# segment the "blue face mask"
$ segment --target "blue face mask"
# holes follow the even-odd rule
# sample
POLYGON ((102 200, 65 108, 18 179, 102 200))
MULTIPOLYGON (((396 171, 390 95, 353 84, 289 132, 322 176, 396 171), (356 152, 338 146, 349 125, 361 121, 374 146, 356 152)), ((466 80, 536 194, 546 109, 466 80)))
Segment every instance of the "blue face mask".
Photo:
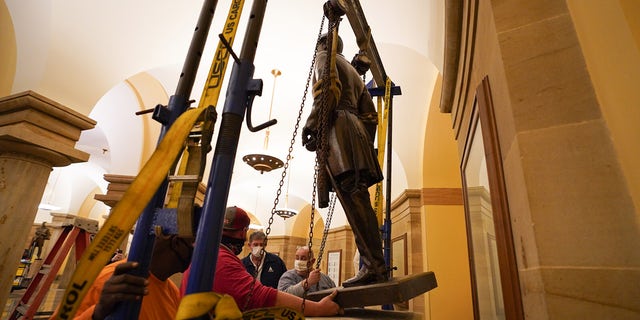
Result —
POLYGON ((221 241, 222 244, 226 246, 236 255, 240 254, 241 253, 245 243, 245 239, 237 239, 233 238, 223 235, 221 241))

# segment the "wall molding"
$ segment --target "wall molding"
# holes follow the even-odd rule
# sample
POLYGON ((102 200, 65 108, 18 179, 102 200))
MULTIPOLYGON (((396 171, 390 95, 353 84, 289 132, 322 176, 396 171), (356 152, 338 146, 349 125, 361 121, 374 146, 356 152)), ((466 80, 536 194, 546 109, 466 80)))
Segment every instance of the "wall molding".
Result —
POLYGON ((421 193, 422 199, 422 205, 463 205, 464 203, 463 199, 462 188, 423 188, 421 193))

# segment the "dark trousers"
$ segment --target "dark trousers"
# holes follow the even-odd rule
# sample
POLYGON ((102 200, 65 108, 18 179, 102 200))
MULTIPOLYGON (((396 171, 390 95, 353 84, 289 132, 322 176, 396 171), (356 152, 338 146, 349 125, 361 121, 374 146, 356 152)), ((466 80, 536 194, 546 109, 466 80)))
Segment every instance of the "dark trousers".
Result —
POLYGON ((346 216, 354 234, 356 245, 368 269, 379 275, 385 274, 387 270, 382 250, 382 242, 376 215, 371 203, 368 187, 355 181, 349 177, 338 182, 338 188, 333 189, 337 189, 338 197, 345 211, 346 216))

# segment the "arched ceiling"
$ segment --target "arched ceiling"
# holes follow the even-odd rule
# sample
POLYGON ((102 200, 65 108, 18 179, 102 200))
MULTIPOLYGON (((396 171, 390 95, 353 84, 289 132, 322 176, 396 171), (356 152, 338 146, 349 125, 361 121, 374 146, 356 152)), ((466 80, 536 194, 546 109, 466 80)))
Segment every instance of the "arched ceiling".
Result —
MULTIPOLYGON (((159 125, 131 113, 158 103, 166 104, 175 89, 202 2, 194 0, 87 1, 75 0, 5 0, 15 32, 17 57, 11 93, 33 90, 97 120, 99 133, 85 133, 79 144, 92 154, 91 162, 106 174, 134 174, 148 155, 145 145, 157 131, 159 125)), ((394 98, 393 164, 392 197, 396 196, 406 188, 421 188, 421 156, 428 108, 437 75, 442 65, 444 14, 443 0, 416 0, 398 1, 368 0, 361 3, 387 73, 402 90, 402 95, 394 98)), ((264 80, 263 96, 254 100, 253 124, 267 121, 274 80, 270 70, 276 68, 282 71, 275 88, 272 115, 279 123, 270 129, 269 149, 284 159, 289 145, 300 106, 322 15, 322 0, 305 1, 271 0, 268 4, 255 61, 254 77, 264 80)), ((282 171, 260 174, 239 160, 245 153, 263 148, 265 132, 251 133, 244 127, 241 135, 228 204, 248 207, 262 223, 266 223, 282 171), (258 194, 256 185, 263 186, 258 194)), ((313 171, 313 154, 301 148, 299 132, 294 147, 289 186, 289 205, 304 208, 310 200, 313 171)), ((199 99, 223 22, 230 3, 219 0, 191 99, 199 99)), ((341 25, 340 33, 345 43, 345 55, 348 59, 358 50, 354 37, 346 18, 341 25)), ((252 1, 247 1, 234 47, 239 53, 252 1)), ((303 123, 312 105, 309 94, 302 118, 303 123)), ((333 225, 345 224, 347 219, 335 217, 333 225)), ((227 88, 223 88, 219 104, 221 110, 227 88)), ((95 189, 95 185, 86 189, 86 197, 95 189)), ((72 165, 67 175, 77 171, 72 165)), ((279 202, 284 202, 284 188, 279 202)), ((71 213, 80 208, 68 207, 71 213)))

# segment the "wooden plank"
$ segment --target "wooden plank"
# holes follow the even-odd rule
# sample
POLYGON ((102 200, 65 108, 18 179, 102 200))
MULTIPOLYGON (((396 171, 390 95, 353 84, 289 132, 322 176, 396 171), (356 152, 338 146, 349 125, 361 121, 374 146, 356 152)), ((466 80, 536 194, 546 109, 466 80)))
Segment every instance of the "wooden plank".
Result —
POLYGON ((386 282, 357 287, 351 287, 347 288, 341 287, 319 291, 307 295, 307 299, 313 301, 318 301, 332 292, 337 289, 338 293, 334 300, 343 308, 360 307, 398 303, 407 301, 419 295, 438 287, 434 272, 424 272, 417 274, 398 278, 394 278, 386 282))
POLYGON ((344 308, 344 314, 336 316, 322 317, 305 317, 305 319, 310 320, 316 319, 321 320, 343 320, 347 319, 352 320, 386 319, 393 320, 419 320, 424 319, 424 314, 405 311, 378 310, 359 308, 344 308))

